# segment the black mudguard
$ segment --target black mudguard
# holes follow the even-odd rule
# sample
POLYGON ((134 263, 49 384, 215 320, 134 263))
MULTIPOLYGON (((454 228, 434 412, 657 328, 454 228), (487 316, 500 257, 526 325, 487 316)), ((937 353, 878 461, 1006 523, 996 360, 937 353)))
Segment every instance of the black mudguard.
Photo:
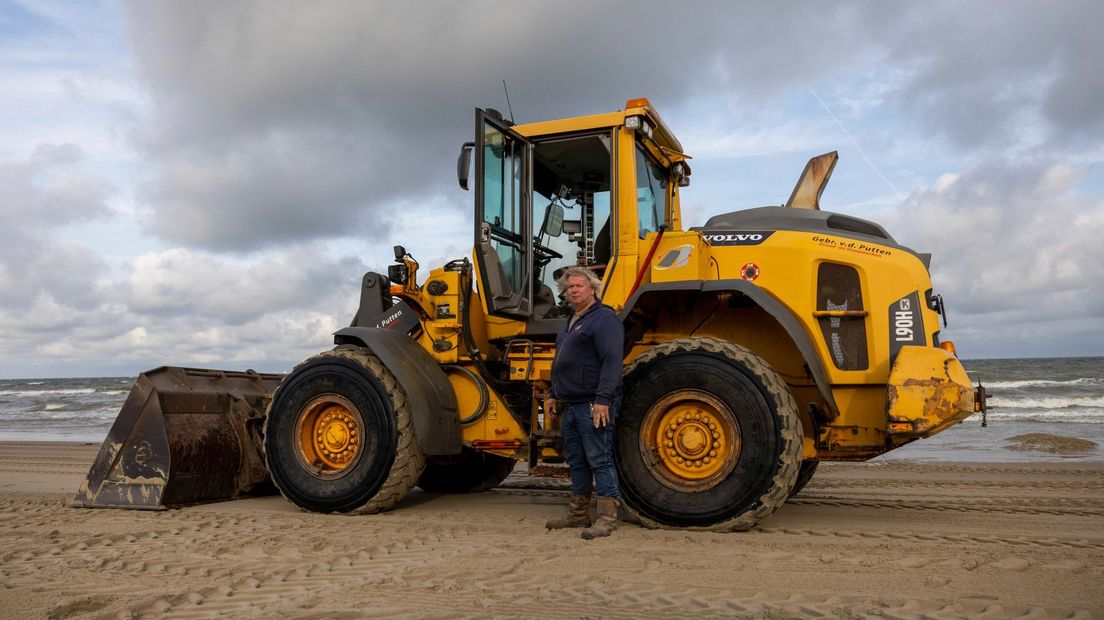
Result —
POLYGON ((749 298, 770 315, 783 327, 800 352, 828 408, 827 416, 832 420, 839 416, 839 410, 834 398, 826 371, 809 336, 798 321, 788 309, 767 291, 746 280, 740 279, 729 279, 710 281, 688 281, 648 284, 637 289, 627 302, 621 313, 622 321, 628 319, 634 307, 641 298, 648 295, 679 291, 695 291, 705 293, 738 293, 749 298))
POLYGON ((404 388, 413 413, 415 433, 419 445, 425 454, 439 456, 460 454, 462 448, 461 435, 455 393, 446 375, 431 356, 406 334, 395 330, 359 326, 343 328, 335 333, 335 344, 350 344, 365 347, 378 357, 404 388))

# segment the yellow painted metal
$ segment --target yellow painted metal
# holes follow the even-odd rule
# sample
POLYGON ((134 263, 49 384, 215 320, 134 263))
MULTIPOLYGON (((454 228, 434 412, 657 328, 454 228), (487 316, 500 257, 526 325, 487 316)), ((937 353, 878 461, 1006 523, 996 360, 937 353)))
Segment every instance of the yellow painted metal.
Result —
POLYGON ((552 344, 531 343, 525 342, 523 343, 515 343, 506 353, 506 358, 510 366, 509 376, 512 381, 551 381, 551 367, 556 347, 552 344))
MULTIPOLYGON (((476 440, 527 440, 528 435, 511 413, 508 406, 501 396, 491 386, 484 384, 487 392, 487 401, 482 405, 484 409, 482 415, 461 427, 462 440, 468 444, 476 440)), ((472 376, 478 377, 478 372, 474 365, 466 366, 471 374, 452 371, 446 373, 456 395, 458 411, 461 419, 472 417, 479 409, 481 402, 479 386, 473 383, 472 376)), ((515 451, 495 451, 505 456, 514 457, 515 451)))
POLYGON ((613 199, 616 206, 614 213, 617 237, 615 249, 616 257, 613 267, 606 275, 603 297, 603 302, 617 310, 622 308, 629 295, 642 261, 648 249, 639 237, 638 232, 640 228, 637 201, 635 167, 635 136, 634 132, 623 129, 617 132, 615 165, 617 185, 617 192, 613 199))
MULTIPOLYGON (((650 273, 650 282, 669 282, 693 280, 711 280, 716 278, 716 269, 710 262, 709 247, 698 232, 689 232, 675 231, 665 233, 658 246, 653 258, 650 273), (671 253, 686 257, 671 266, 663 266, 663 260, 671 253)), ((646 240, 650 244, 656 237, 657 233, 651 233, 646 240)))
POLYGON ((912 438, 927 436, 963 419, 975 412, 974 389, 966 372, 958 358, 948 351, 934 347, 904 346, 897 357, 886 386, 886 400, 890 433, 899 437, 912 438))
MULTIPOLYGON (((914 292, 922 296, 925 288, 916 284, 930 282, 925 266, 916 255, 899 248, 832 235, 795 231, 776 231, 756 246, 711 246, 692 231, 666 233, 644 279, 644 283, 741 279, 743 266, 754 263, 758 271, 753 283, 779 301, 797 320, 824 366, 839 410, 839 419, 814 421, 809 416, 810 404, 824 410, 826 405, 804 367, 804 359, 784 330, 757 307, 730 307, 725 298, 687 298, 684 303, 674 299, 655 309, 657 329, 646 334, 633 356, 648 346, 687 335, 712 336, 747 345, 782 374, 798 402, 807 430, 804 448, 805 456, 824 460, 869 458, 890 449, 897 440, 889 438, 885 394, 890 372, 890 303, 914 292), (816 304, 817 271, 821 262, 841 263, 857 270, 863 291, 863 309, 847 313, 864 323, 870 363, 864 370, 837 369, 819 328, 816 304), (683 244, 692 248, 689 260, 679 268, 661 268, 664 255, 683 244)), ((939 328, 939 315, 921 303, 925 340, 932 341, 939 328)), ((937 432, 935 427, 922 436, 937 432)))
POLYGON ((296 421, 295 431, 298 442, 297 456, 308 471, 320 478, 336 478, 345 475, 359 456, 364 429, 363 420, 359 411, 347 398, 334 394, 321 394, 310 401, 299 411, 296 421))
POLYGON ((480 388, 477 369, 472 365, 468 366, 454 365, 443 366, 457 399, 458 411, 458 417, 462 420, 477 418, 481 410, 485 410, 487 406, 483 401, 480 388))
POLYGON ((560 119, 515 125, 510 129, 527 138, 549 135, 578 132, 611 127, 623 126, 626 112, 611 112, 564 119, 560 119))
POLYGON ((741 437, 738 423, 730 409, 712 394, 700 390, 688 389, 673 392, 657 401, 645 415, 640 435, 641 453, 645 455, 645 463, 659 481, 673 489, 681 491, 703 491, 721 482, 735 466, 741 449, 741 437))
POLYGON ((816 459, 838 461, 844 460, 863 461, 885 452, 891 447, 887 444, 883 420, 877 427, 853 425, 821 424, 817 426, 816 444, 816 459))
POLYGON ((419 339, 424 349, 432 355, 439 364, 453 364, 459 362, 461 346, 461 315, 462 293, 460 273, 456 271, 445 271, 442 267, 431 271, 424 285, 412 294, 403 296, 410 303, 417 306, 423 315, 431 320, 422 320, 424 330, 419 339), (437 295, 431 294, 428 284, 432 282, 438 282, 444 286, 444 292, 437 295))
MULTIPOLYGON (((750 262, 759 268, 754 284, 771 294, 797 318, 817 350, 818 356, 824 361, 832 384, 884 384, 889 376, 890 342, 883 336, 890 331, 888 307, 894 301, 917 291, 917 282, 931 282, 925 267, 917 256, 899 248, 825 234, 795 231, 776 231, 758 245, 742 246, 713 246, 703 243, 698 261, 704 279, 743 279, 742 268, 750 262), (838 263, 856 268, 863 290, 864 311, 869 313, 863 320, 866 329, 870 366, 862 370, 840 370, 831 363, 831 352, 820 334, 815 307, 817 270, 823 262, 838 263)), ((926 340, 930 341, 939 327, 939 315, 924 304, 920 304, 926 340)), ((651 281, 667 281, 672 276, 658 269, 659 253, 651 265, 651 281)))
MULTIPOLYGON (((804 430, 803 456, 825 460, 870 458, 916 436, 932 434, 959 414, 926 414, 918 388, 898 389, 894 420, 888 414, 891 369, 902 377, 915 377, 911 353, 898 355, 898 364, 907 363, 909 368, 890 367, 890 304, 916 292, 922 299, 931 281, 922 259, 907 250, 840 235, 799 231, 774 231, 756 245, 712 246, 699 231, 681 231, 679 184, 668 183, 666 229, 649 264, 642 263, 659 236, 655 231, 640 237, 636 185, 636 152, 638 140, 660 161, 675 162, 687 159, 680 144, 646 100, 631 100, 622 111, 514 126, 515 131, 530 138, 606 129, 613 133, 613 187, 611 207, 614 259, 603 275, 602 301, 620 312, 633 290, 633 284, 643 266, 641 285, 684 282, 693 287, 700 281, 746 279, 774 299, 796 320, 817 358, 821 359, 839 415, 826 417, 828 406, 807 369, 805 357, 788 333, 763 309, 727 295, 665 295, 663 303, 649 310, 652 325, 633 345, 626 362, 654 345, 691 335, 715 337, 747 346, 777 370, 798 402, 804 430), (823 318, 860 321, 866 333, 868 367, 849 370, 837 368, 817 322, 823 318), (857 272, 863 294, 862 309, 828 310, 816 308, 818 268, 825 262, 850 266, 857 272), (624 127, 625 117, 643 115, 652 128, 652 139, 624 127), (664 264, 665 257, 686 256, 664 264)), ((546 382, 550 377, 551 344, 531 361, 498 348, 512 338, 525 337, 526 322, 489 315, 478 293, 473 294, 469 317, 473 340, 488 359, 507 360, 510 380, 546 382)), ((441 363, 467 363, 456 321, 428 320, 418 342, 441 363)), ((464 440, 527 438, 498 396, 492 396, 485 419, 464 428, 464 440)), ((917 309, 924 326, 923 340, 934 343, 940 316, 922 302, 917 309)), ((405 290, 428 319, 441 299, 431 299, 423 287, 405 290)), ((677 459, 657 466, 674 479, 692 480, 696 469, 679 469, 677 459)), ((472 410, 475 392, 458 389, 461 412, 472 410)), ((809 197, 818 194, 823 182, 810 185, 809 197)), ((432 271, 430 278, 459 276, 432 271)), ((448 296, 460 291, 449 282, 448 296)), ((962 393, 969 381, 953 389, 962 393)), ((819 175, 825 179, 830 166, 819 175)))
POLYGON ((647 100, 643 99, 629 100, 626 104, 625 116, 644 114, 650 120, 653 127, 653 136, 659 145, 680 153, 684 149, 674 134, 647 100))

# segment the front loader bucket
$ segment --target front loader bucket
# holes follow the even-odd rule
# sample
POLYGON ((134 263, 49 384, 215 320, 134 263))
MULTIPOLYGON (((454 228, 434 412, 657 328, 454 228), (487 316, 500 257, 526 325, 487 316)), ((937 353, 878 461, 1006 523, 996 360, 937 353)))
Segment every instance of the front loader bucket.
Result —
POLYGON ((140 373, 74 501, 86 507, 113 507, 162 510, 168 506, 226 500, 242 496, 268 480, 262 449, 263 421, 268 402, 284 375, 165 367, 140 373))

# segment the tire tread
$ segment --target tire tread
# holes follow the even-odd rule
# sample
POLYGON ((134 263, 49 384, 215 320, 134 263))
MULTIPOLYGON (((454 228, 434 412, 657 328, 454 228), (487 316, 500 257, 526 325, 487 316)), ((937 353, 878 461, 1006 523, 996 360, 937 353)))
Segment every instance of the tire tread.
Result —
MULTIPOLYGON (((425 465, 425 457, 414 436, 413 415, 407 403, 406 392, 392 374, 377 357, 365 348, 352 345, 340 345, 331 350, 313 356, 298 364, 289 376, 308 364, 325 358, 341 358, 359 365, 375 376, 384 389, 396 416, 397 441, 394 461, 380 490, 364 504, 347 512, 351 514, 377 513, 391 509, 408 494, 415 485, 425 465)), ((290 497, 273 476, 273 482, 285 498, 290 497)), ((263 433, 267 435, 268 423, 267 415, 263 433)), ((273 396, 274 403, 280 390, 279 386, 273 396)))
MULTIPOLYGON (((776 402, 776 408, 781 425, 780 436, 782 443, 778 467, 768 490, 758 499, 756 507, 746 511, 735 517, 706 526, 684 526, 677 528, 704 531, 747 531, 779 509, 787 499, 799 472, 802 455, 802 431, 796 403, 784 380, 767 362, 746 347, 720 339, 705 337, 694 337, 671 341, 652 347, 634 359, 623 372, 627 377, 639 367, 666 355, 704 351, 722 356, 730 360, 744 364, 764 382, 764 386, 776 402)), ((652 529, 672 527, 653 520, 625 505, 625 509, 643 525, 652 529)))

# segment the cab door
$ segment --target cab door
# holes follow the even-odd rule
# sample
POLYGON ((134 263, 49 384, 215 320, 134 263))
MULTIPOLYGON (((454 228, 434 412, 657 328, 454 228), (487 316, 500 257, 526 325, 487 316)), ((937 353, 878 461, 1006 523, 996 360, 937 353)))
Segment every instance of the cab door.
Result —
POLYGON ((481 290, 490 314, 526 319, 532 314, 533 234, 531 230, 532 143, 510 129, 505 122, 477 108, 476 113, 475 171, 475 244, 481 290))

